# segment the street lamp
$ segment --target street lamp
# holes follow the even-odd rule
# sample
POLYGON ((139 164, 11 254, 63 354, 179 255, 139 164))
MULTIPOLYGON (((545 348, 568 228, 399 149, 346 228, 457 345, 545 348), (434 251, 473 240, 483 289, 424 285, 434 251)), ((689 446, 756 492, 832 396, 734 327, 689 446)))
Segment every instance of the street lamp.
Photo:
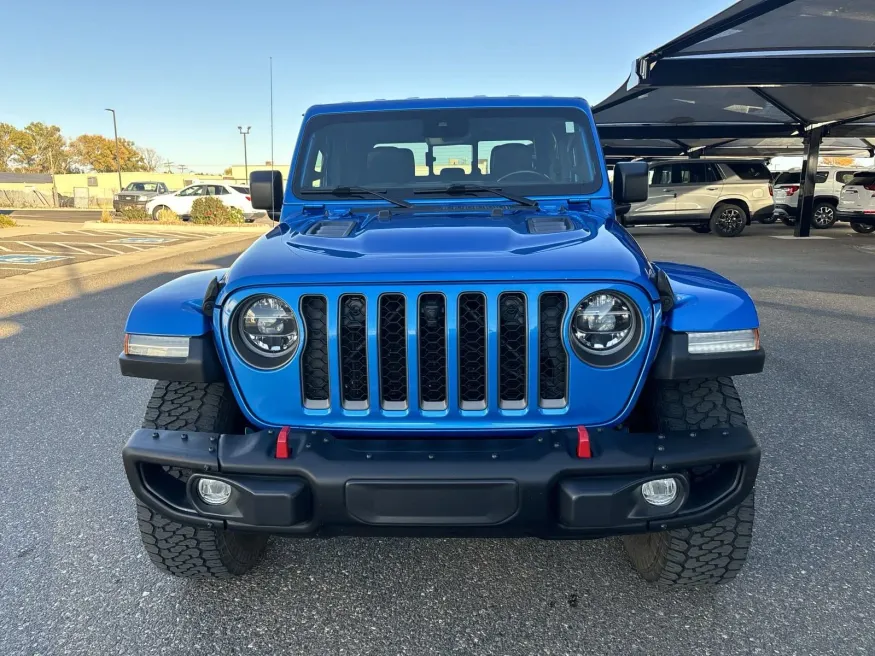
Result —
POLYGON ((245 132, 242 126, 238 126, 239 133, 243 136, 244 150, 244 155, 245 177, 248 183, 249 178, 248 171, 247 139, 247 136, 251 130, 251 126, 246 127, 245 132))
POLYGON ((107 108, 105 111, 111 112, 113 117, 114 132, 115 136, 116 154, 117 167, 119 186, 119 191, 123 190, 121 173, 120 154, 119 142, 118 135, 116 117, 116 113, 114 109, 107 108))

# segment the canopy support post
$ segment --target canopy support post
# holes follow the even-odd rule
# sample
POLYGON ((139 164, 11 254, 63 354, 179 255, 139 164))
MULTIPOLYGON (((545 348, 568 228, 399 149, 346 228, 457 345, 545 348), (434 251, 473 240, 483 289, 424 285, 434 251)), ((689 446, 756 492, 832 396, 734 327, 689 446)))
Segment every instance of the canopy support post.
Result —
POLYGON ((824 127, 817 127, 808 132, 804 138, 805 154, 801 175, 800 195, 797 202, 797 219, 794 233, 796 237, 809 237, 813 215, 814 199, 814 194, 819 157, 819 153, 824 131, 824 127))

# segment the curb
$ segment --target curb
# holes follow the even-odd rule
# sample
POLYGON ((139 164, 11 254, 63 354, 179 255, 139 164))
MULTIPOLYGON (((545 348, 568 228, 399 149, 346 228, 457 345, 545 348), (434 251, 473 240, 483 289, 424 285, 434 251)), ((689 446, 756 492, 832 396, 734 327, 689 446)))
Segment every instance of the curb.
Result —
POLYGON ((3 288, 0 292, 0 300, 25 291, 57 286, 84 277, 130 268, 139 264, 150 263, 173 258, 179 255, 221 246, 252 238, 251 232, 247 234, 238 234, 219 236, 206 240, 202 240, 151 250, 132 253, 37 271, 3 279, 3 288))
POLYGON ((157 222, 153 225, 136 223, 103 223, 99 221, 85 221, 81 229, 94 230, 145 231, 149 232, 160 231, 202 233, 212 233, 221 234, 225 233, 244 234, 260 234, 272 229, 273 225, 257 224, 238 226, 210 226, 197 224, 193 225, 185 224, 181 226, 172 224, 162 224, 157 222))

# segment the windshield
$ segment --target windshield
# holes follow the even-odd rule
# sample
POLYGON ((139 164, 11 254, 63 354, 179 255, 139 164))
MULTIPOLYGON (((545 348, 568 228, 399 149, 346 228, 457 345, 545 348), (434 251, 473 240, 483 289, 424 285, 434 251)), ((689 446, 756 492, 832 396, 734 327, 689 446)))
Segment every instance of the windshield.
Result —
POLYGON ((156 192, 158 189, 158 183, 148 182, 134 182, 136 183, 131 183, 125 187, 124 191, 149 192, 156 192))
POLYGON ((363 187, 384 191, 393 198, 411 198, 418 192, 466 184, 495 187, 517 195, 554 195, 561 196, 591 194, 601 187, 600 166, 587 116, 579 110, 556 108, 489 108, 355 113, 316 116, 305 124, 300 153, 293 176, 295 194, 305 198, 310 194, 324 198, 327 190, 346 187, 363 187))

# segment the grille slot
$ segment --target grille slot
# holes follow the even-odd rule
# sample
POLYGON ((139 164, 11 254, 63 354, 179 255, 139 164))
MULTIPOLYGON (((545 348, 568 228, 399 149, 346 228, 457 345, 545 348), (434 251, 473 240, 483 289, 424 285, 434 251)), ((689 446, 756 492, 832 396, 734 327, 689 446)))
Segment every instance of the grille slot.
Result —
POLYGON ((311 295, 301 297, 301 313, 304 321, 306 341, 301 360, 302 387, 305 407, 316 409, 325 409, 329 407, 329 370, 328 353, 327 302, 324 296, 311 295))
POLYGON ((446 300, 442 293, 426 293, 419 296, 418 323, 419 379, 420 401, 422 410, 444 410, 447 406, 447 345, 446 300))
POLYGON ((343 295, 340 300, 340 317, 339 336, 341 391, 343 407, 351 410, 368 408, 368 393, 366 300, 364 296, 359 294, 343 295))
POLYGON ((524 294, 517 292, 507 292, 499 295, 498 317, 499 321, 498 339, 499 353, 499 406, 504 409, 522 409, 526 407, 527 363, 527 335, 526 302, 524 294))
POLYGON ((465 410, 482 410, 486 408, 487 390, 487 345, 486 296, 481 293, 464 293, 459 296, 458 307, 458 333, 459 381, 460 409, 465 410))
POLYGON ((568 356, 562 339, 563 333, 562 328, 567 305, 566 295, 560 292, 548 292, 540 295, 539 308, 539 402, 543 408, 563 408, 567 403, 568 375, 568 356))
POLYGON ((407 408, 408 395, 407 362, 406 305, 406 299, 402 294, 389 293, 379 296, 378 335, 380 391, 382 408, 386 410, 402 410, 407 408))

